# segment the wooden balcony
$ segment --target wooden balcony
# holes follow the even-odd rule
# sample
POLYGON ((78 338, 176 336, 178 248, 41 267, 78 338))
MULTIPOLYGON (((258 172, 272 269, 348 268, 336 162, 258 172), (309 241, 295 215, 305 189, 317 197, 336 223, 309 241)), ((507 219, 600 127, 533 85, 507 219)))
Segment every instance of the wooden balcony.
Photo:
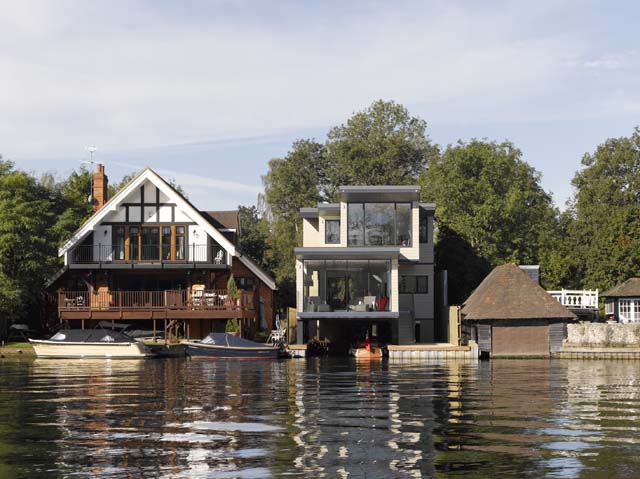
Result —
POLYGON ((242 291, 238 300, 231 299, 226 290, 166 290, 164 291, 102 291, 98 292, 78 291, 59 291, 58 296, 58 311, 60 320, 117 320, 180 319, 216 319, 255 318, 254 293, 242 291))
POLYGON ((220 245, 205 245, 191 244, 185 246, 184 250, 173 252, 169 249, 165 250, 159 245, 144 245, 131 247, 126 251, 123 246, 118 247, 113 245, 79 245, 69 253, 68 262, 70 266, 79 265, 139 264, 159 263, 174 264, 187 264, 194 263, 226 266, 228 262, 227 253, 220 245))

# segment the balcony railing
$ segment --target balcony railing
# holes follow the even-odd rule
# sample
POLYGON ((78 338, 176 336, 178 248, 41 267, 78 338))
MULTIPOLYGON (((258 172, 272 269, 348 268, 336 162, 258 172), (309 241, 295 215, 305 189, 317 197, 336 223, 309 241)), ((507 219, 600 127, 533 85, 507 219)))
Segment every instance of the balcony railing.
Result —
POLYGON ((226 290, 167 290, 163 291, 101 291, 97 292, 81 291, 59 291, 58 296, 58 311, 138 311, 189 310, 221 310, 228 311, 248 309, 253 309, 254 292, 241 291, 238 299, 231 298, 226 290))
POLYGON ((557 290, 553 291, 546 291, 563 305, 571 309, 598 309, 598 290, 557 290))
POLYGON ((220 245, 202 245, 192 244, 186 246, 184 250, 178 248, 174 253, 174 259, 171 258, 171 250, 157 245, 130 245, 127 260, 124 246, 102 245, 81 245, 72 250, 68 260, 72 264, 103 263, 130 263, 159 262, 206 263, 223 265, 227 263, 227 252, 220 245))

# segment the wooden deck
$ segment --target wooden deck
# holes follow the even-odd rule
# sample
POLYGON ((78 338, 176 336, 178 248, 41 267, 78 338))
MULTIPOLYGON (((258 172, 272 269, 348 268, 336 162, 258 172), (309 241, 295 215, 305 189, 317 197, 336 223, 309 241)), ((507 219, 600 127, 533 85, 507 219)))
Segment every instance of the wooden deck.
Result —
POLYGON ((122 291, 78 292, 60 291, 58 297, 58 313, 60 321, 69 320, 139 320, 172 319, 182 320, 189 319, 249 319, 255 317, 254 298, 253 292, 241 292, 240 298, 236 300, 229 297, 225 290, 168 290, 166 291, 122 291))

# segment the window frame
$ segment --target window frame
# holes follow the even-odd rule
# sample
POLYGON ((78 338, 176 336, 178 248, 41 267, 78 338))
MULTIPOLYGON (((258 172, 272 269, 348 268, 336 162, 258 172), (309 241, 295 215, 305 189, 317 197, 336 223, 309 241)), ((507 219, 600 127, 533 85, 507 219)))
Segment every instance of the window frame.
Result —
POLYGON ((325 244, 340 244, 340 219, 335 219, 331 218, 333 219, 326 219, 324 220, 325 226, 325 244), (331 224, 333 225, 337 223, 337 229, 336 240, 332 241, 330 241, 329 236, 329 230, 328 225, 331 224))

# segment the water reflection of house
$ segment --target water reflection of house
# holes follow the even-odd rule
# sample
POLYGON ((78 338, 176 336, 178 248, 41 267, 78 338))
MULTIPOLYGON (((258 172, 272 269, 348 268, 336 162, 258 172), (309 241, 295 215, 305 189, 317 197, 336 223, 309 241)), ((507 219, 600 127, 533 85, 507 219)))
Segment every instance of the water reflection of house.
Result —
POLYGON ((489 274, 466 301, 462 310, 463 333, 468 337, 477 341, 481 353, 487 353, 493 356, 548 356, 559 349, 566 334, 566 323, 576 319, 575 315, 563 306, 515 264, 506 264, 497 267, 489 274))
POLYGON ((314 208, 303 208, 303 247, 294 249, 296 257, 298 342, 302 343, 315 337, 343 343, 364 338, 367 331, 382 343, 409 344, 416 342, 433 342, 436 334, 434 315, 434 280, 433 225, 435 205, 420 202, 420 188, 416 186, 341 186, 339 190, 340 202, 333 204, 320 204, 314 208))
POLYGON ((224 329, 225 322, 232 318, 242 318, 246 326, 272 329, 274 285, 272 278, 238 250, 239 223, 237 212, 206 212, 198 210, 168 183, 149 168, 145 168, 107 202, 107 178, 101 164, 98 169, 93 178, 93 196, 96 202, 96 211, 59 251, 65 262, 64 268, 50 282, 49 291, 57 300, 57 319, 83 326, 102 320, 136 321, 152 330, 180 330, 185 336, 202 337, 210 331, 224 329), (239 298, 232 298, 227 291, 227 281, 232 273, 241 291, 239 298))

